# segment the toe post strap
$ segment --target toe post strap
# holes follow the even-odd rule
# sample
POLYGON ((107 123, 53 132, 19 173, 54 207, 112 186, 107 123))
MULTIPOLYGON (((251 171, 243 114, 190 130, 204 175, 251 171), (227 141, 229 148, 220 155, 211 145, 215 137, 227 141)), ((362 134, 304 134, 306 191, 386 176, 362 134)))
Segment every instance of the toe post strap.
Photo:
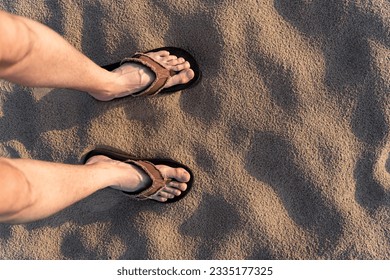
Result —
POLYGON ((132 160, 128 160, 127 163, 132 164, 138 167, 144 171, 150 178, 152 182, 150 186, 146 187, 145 189, 140 192, 135 194, 133 193, 125 193, 129 196, 137 200, 144 200, 148 199, 153 195, 155 194, 169 183, 171 180, 164 177, 154 164, 148 161, 144 161, 140 160, 136 161, 132 160))
POLYGON ((130 62, 140 64, 147 67, 154 73, 155 77, 154 81, 150 85, 150 86, 143 90, 139 92, 132 94, 132 96, 150 96, 158 94, 164 87, 170 77, 174 75, 175 73, 166 68, 161 64, 147 55, 146 54, 137 52, 134 56, 130 58, 126 58, 122 60, 121 65, 125 63, 130 62))

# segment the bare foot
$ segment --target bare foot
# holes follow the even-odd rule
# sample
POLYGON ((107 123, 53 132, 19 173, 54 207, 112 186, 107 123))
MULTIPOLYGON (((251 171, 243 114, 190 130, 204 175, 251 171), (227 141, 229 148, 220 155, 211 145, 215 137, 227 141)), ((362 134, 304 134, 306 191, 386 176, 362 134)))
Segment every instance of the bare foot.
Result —
MULTIPOLYGON (((128 62, 130 63, 125 63, 111 72, 115 74, 114 82, 117 86, 110 93, 100 94, 91 94, 96 98, 103 101, 113 100, 111 99, 127 96, 145 89, 154 81, 154 73, 148 68, 139 64, 128 62)), ((178 72, 178 73, 169 79, 164 87, 167 88, 179 84, 184 84, 190 81, 195 75, 195 74, 191 67, 190 63, 183 58, 172 55, 167 51, 160 51, 145 53, 166 68, 178 72)))
MULTIPOLYGON (((150 185, 151 183, 149 176, 144 171, 133 165, 114 160, 108 157, 102 155, 98 155, 90 158, 85 164, 90 164, 107 163, 111 165, 116 179, 110 187, 124 191, 131 192, 135 192, 143 189, 150 185)), ((164 165, 156 165, 157 168, 165 178, 170 178, 175 179, 150 198, 161 202, 165 202, 169 199, 179 195, 188 188, 186 183, 190 181, 190 175, 184 168, 174 168, 164 165)))

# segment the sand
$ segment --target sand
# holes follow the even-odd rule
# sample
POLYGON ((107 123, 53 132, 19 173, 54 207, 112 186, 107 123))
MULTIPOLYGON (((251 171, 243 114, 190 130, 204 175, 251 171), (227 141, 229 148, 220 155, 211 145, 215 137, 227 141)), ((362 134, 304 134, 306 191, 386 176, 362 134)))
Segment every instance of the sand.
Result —
POLYGON ((44 23, 63 35, 70 43, 100 65, 114 62, 139 50, 144 51, 163 46, 177 46, 187 49, 197 58, 203 73, 203 79, 197 87, 180 93, 152 98, 124 99, 106 103, 96 101, 87 94, 73 90, 27 88, 0 81, 0 156, 79 164, 84 153, 97 146, 106 145, 121 149, 139 157, 169 157, 190 165, 196 177, 193 189, 186 199, 171 205, 130 201, 118 191, 105 189, 47 219, 25 225, 0 225, 0 259, 390 259, 390 2, 386 0, 359 1, 335 0, 268 1, 200 0, 52 1, 2 0, 0 8, 44 23))

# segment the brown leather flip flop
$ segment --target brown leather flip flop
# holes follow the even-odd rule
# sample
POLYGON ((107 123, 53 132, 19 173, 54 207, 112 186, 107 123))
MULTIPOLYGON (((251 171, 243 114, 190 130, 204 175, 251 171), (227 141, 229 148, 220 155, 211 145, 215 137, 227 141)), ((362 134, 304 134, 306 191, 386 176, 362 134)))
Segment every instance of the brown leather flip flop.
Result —
POLYGON ((193 56, 188 52, 183 49, 175 47, 164 47, 156 49, 150 50, 144 53, 140 52, 135 53, 132 57, 123 59, 121 62, 117 62, 109 65, 103 66, 102 67, 110 71, 111 71, 119 67, 125 63, 136 63, 147 67, 153 72, 155 76, 154 80, 149 87, 139 92, 133 94, 130 96, 150 96, 158 94, 176 92, 182 90, 187 89, 194 86, 200 81, 201 77, 201 72, 199 68, 198 64, 193 56), (179 72, 171 71, 169 70, 159 63, 147 55, 147 53, 152 52, 157 52, 163 50, 168 51, 172 55, 183 58, 190 63, 190 68, 194 71, 195 75, 190 81, 184 84, 180 84, 172 86, 173 87, 164 88, 165 85, 170 78, 179 72))
MULTIPOLYGON (((190 175, 190 181, 186 183, 188 188, 184 191, 182 191, 180 195, 161 203, 171 203, 176 202, 180 200, 186 196, 191 189, 194 181, 194 176, 191 170, 185 165, 175 161, 168 159, 137 159, 123 152, 117 151, 101 148, 95 149, 87 153, 84 160, 85 164, 92 156, 102 155, 106 156, 112 159, 134 165, 144 171, 150 178, 152 183, 144 189, 137 192, 128 192, 122 191, 131 198, 137 200, 148 200, 151 196, 155 194, 174 179, 169 178, 165 178, 161 173, 156 167, 156 165, 166 165, 175 168, 184 168, 190 175)), ((151 199, 153 201, 160 202, 153 199, 151 199)))

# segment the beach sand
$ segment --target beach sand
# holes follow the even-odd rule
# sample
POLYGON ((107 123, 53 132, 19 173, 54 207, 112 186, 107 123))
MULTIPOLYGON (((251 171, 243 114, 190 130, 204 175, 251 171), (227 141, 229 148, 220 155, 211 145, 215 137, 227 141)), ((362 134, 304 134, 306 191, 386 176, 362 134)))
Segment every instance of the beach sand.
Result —
POLYGON ((118 191, 111 189, 102 190, 49 218, 25 225, 0 225, 0 259, 390 259, 390 2, 386 0, 360 1, 332 0, 268 1, 200 0, 52 1, 2 0, 0 9, 31 18, 48 25, 62 35, 74 46, 100 65, 115 62, 138 51, 144 51, 163 46, 176 46, 186 49, 195 56, 203 72, 203 79, 197 87, 176 94, 147 98, 127 98, 105 103, 97 101, 88 95, 74 90, 27 88, 0 81, 0 156, 80 164, 84 154, 95 147, 103 145, 115 147, 139 157, 170 157, 191 166, 195 176, 193 191, 183 200, 172 205, 130 201, 118 191))

